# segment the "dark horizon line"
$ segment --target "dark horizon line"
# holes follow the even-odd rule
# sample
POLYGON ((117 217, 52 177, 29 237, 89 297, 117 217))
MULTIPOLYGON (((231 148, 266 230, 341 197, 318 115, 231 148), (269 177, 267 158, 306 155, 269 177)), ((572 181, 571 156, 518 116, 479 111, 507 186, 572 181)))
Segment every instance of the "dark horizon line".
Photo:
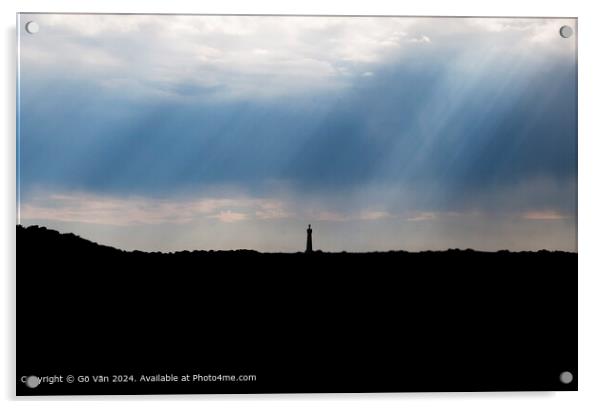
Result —
POLYGON ((526 253, 555 253, 578 254, 578 251, 553 250, 545 249, 512 251, 507 249, 503 249, 488 251, 469 248, 449 248, 445 250, 431 250, 411 251, 399 249, 367 251, 362 252, 352 251, 324 251, 319 249, 308 252, 301 250, 294 252, 265 252, 257 250, 244 248, 224 250, 225 249, 210 249, 180 250, 167 252, 159 251, 127 250, 96 242, 85 238, 71 232, 65 233, 44 226, 36 225, 31 225, 26 227, 21 224, 16 224, 17 230, 21 229, 25 230, 40 230, 55 233, 61 236, 71 236, 79 240, 101 247, 125 253, 161 254, 200 253, 245 253, 264 254, 268 255, 273 254, 291 255, 298 254, 375 254, 398 253, 412 254, 433 253, 446 253, 453 252, 490 254, 505 253, 519 254, 526 253))

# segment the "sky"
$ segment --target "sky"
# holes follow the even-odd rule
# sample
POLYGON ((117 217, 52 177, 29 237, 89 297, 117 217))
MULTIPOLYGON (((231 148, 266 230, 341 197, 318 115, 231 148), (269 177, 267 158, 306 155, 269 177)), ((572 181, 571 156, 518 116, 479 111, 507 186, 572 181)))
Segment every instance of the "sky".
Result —
POLYGON ((558 34, 564 24, 576 29, 576 19, 222 16, 21 14, 19 21, 18 140, 18 224, 42 225, 126 250, 163 251, 246 248, 270 252, 304 251, 306 226, 312 223, 314 248, 326 251, 440 250, 452 248, 577 251, 577 89, 576 34, 566 39, 558 34), (24 30, 28 21, 38 22, 39 32, 31 35, 24 30))

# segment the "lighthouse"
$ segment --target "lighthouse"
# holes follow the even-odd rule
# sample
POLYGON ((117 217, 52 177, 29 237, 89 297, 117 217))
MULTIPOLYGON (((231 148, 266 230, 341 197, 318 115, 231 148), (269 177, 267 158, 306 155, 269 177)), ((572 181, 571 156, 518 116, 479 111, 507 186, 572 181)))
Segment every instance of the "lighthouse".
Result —
POLYGON ((308 227, 307 232, 306 252, 307 253, 311 253, 313 252, 312 241, 312 234, 311 223, 308 227))

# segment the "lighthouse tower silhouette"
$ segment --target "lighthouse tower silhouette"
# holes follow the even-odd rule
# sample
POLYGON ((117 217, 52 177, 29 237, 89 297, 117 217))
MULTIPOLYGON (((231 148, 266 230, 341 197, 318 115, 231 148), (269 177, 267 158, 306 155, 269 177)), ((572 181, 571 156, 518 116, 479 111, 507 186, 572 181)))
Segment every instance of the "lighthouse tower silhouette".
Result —
POLYGON ((312 233, 311 224, 310 223, 307 230, 307 234, 306 251, 304 252, 308 253, 312 253, 313 252, 312 241, 312 233))

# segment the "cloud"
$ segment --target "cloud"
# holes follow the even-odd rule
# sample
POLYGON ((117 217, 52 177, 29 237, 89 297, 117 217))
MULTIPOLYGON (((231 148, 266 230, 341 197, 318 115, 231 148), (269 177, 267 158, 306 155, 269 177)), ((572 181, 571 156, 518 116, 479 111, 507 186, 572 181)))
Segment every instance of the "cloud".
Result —
POLYGON ((434 212, 419 212, 407 218, 408 221, 416 222, 423 221, 427 221, 434 220, 439 217, 438 213, 434 212))
POLYGON ((272 201, 266 200, 259 203, 259 209, 255 211, 255 218, 262 220, 266 220, 283 219, 295 217, 295 213, 285 206, 283 202, 279 201, 272 201))
POLYGON ((137 196, 123 197, 76 192, 69 193, 38 193, 30 200, 20 206, 20 216, 22 220, 41 220, 126 226, 153 224, 184 224, 194 222, 204 218, 210 218, 229 223, 248 219, 253 212, 259 220, 268 220, 291 217, 292 213, 285 210, 281 202, 271 199, 243 197, 210 197, 161 199, 137 196))
POLYGON ((560 212, 552 210, 536 210, 532 211, 529 211, 522 214, 522 218, 529 220, 558 220, 569 219, 570 217, 569 215, 560 213, 560 212))
POLYGON ((401 218, 402 214, 396 214, 386 211, 364 210, 348 211, 346 212, 330 210, 317 211, 309 212, 306 217, 309 220, 313 220, 331 222, 345 222, 368 221, 377 221, 387 219, 401 218))
POLYGON ((40 193, 20 206, 20 216, 23 221, 39 220, 124 226, 163 224, 185 224, 195 222, 205 218, 219 220, 220 222, 231 223, 248 220, 267 221, 287 219, 295 219, 342 222, 349 221, 365 221, 378 220, 396 217, 387 211, 362 210, 342 212, 324 209, 324 205, 309 205, 298 199, 288 202, 272 198, 257 198, 248 196, 181 198, 161 199, 139 196, 119 197, 78 192, 64 193, 40 193))
POLYGON ((564 41, 553 27, 576 23, 570 19, 528 19, 516 24, 513 19, 279 17, 34 15, 45 28, 44 35, 21 35, 21 73, 20 182, 24 191, 38 185, 52 185, 60 189, 150 195, 228 184, 256 191, 271 183, 282 183, 304 191, 323 189, 341 190, 373 183, 396 185, 406 188, 439 184, 451 198, 494 185, 501 187, 537 176, 566 179, 576 175, 576 72, 574 40, 564 41), (556 37, 536 46, 526 39, 553 31, 556 37), (410 41, 425 36, 433 42, 427 45, 410 41), (35 61, 39 53, 50 55, 51 61, 35 61))
MULTIPOLYGON (((178 98, 177 92, 170 91, 184 84, 199 88, 222 87, 220 98, 269 97, 312 90, 328 91, 349 85, 342 71, 354 71, 384 61, 398 49, 405 34, 399 30, 416 24, 414 19, 387 18, 287 17, 116 15, 72 15, 51 14, 34 16, 44 31, 38 36, 21 36, 21 59, 25 66, 35 66, 36 76, 63 76, 66 68, 74 76, 82 75, 102 86, 111 87, 119 83, 120 89, 141 97, 157 96, 178 98)), ((28 21, 25 14, 21 21, 28 21)))
POLYGON ((420 35, 422 36, 410 38, 408 41, 414 43, 431 43, 431 39, 429 37, 425 35, 420 35))
POLYGON ((229 210, 225 210, 227 211, 220 211, 218 214, 209 216, 209 217, 217 219, 222 222, 228 223, 232 223, 247 220, 248 216, 244 213, 237 212, 233 212, 229 210))
POLYGON ((341 212, 331 211, 321 211, 313 213, 311 217, 312 220, 331 222, 341 222, 348 221, 349 217, 341 212))
MULTIPOLYGON (((38 14, 32 17, 25 14, 21 16, 21 25, 34 17, 42 29, 38 36, 22 35, 20 45, 22 66, 37 76, 55 80, 68 74, 70 78, 83 77, 89 82, 111 89, 118 84, 123 94, 131 98, 191 98, 191 94, 181 94, 176 91, 185 85, 198 90, 220 88, 221 92, 210 97, 223 99, 270 98, 312 91, 331 92, 349 87, 351 78, 375 71, 378 66, 400 58, 412 58, 414 46, 421 44, 431 45, 434 38, 453 38, 456 46, 463 42, 472 43, 482 34, 497 35, 494 43, 508 53, 519 45, 537 41, 539 46, 557 40, 557 25, 562 21, 554 19, 456 19, 376 17, 196 16, 148 15, 38 14), (505 32, 513 32, 513 38, 504 38, 505 32)), ((450 47, 449 40, 441 46, 450 47)))
POLYGON ((364 211, 359 214, 358 220, 378 220, 390 218, 395 216, 388 212, 384 211, 364 211))

